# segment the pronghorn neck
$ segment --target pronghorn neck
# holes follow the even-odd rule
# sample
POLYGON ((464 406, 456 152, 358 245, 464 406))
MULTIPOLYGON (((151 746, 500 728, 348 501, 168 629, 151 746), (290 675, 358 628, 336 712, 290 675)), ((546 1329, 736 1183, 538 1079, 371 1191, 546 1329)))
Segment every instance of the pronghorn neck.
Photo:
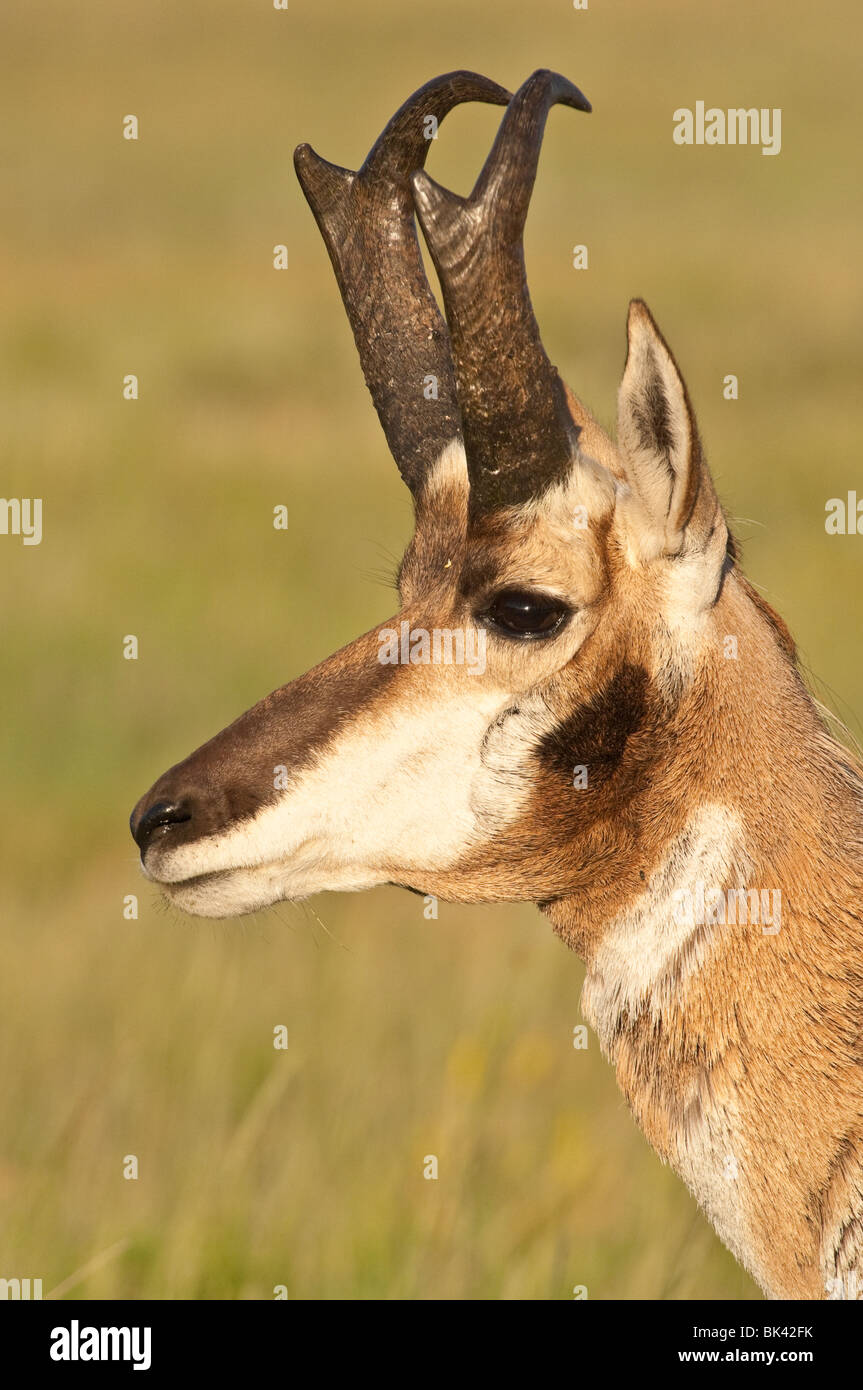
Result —
MULTIPOLYGON (((565 941, 589 963, 613 924, 672 875, 669 892, 686 885, 700 857, 710 857, 716 887, 736 887, 741 874, 785 883, 795 867, 811 859, 813 843, 820 845, 820 858, 846 862, 850 844, 841 826, 855 823, 863 835, 863 782, 850 754, 831 738, 797 670, 790 641, 772 611, 753 601, 748 583, 732 570, 702 634, 682 648, 667 638, 653 662, 642 726, 627 730, 615 776, 625 784, 616 795, 613 785, 586 843, 572 847, 584 869, 573 892, 549 894, 542 906, 565 941), (646 728, 647 758, 629 752, 646 728)), ((567 756, 576 761, 578 743, 567 748, 567 756)))
MULTIPOLYGON (((863 937, 852 907, 863 899, 863 783, 848 754, 830 738, 782 645, 765 641, 765 617, 733 583, 717 607, 717 629, 739 635, 738 658, 708 659, 680 708, 668 765, 656 771, 663 793, 655 812, 668 825, 668 785, 675 781, 679 805, 690 809, 661 843, 638 844, 645 857, 635 891, 604 880, 596 892, 574 893, 543 906, 557 933, 587 960, 582 1006, 639 1124, 654 1147, 684 1178, 728 1246, 770 1295, 790 1297, 830 1297, 863 1255, 863 1175, 846 1114, 863 1115, 860 1032, 863 1025, 863 937), (791 1223, 795 1260, 788 1259, 788 1228, 777 1236, 774 1204, 780 1192, 791 1223), (824 1133, 812 1133, 809 1109, 817 1094, 824 1133), (848 1147, 838 1169, 831 1138, 838 1132, 848 1147), (817 1224, 818 1212, 837 1213, 817 1224)), ((646 802, 638 821, 644 827, 652 814, 646 802)))

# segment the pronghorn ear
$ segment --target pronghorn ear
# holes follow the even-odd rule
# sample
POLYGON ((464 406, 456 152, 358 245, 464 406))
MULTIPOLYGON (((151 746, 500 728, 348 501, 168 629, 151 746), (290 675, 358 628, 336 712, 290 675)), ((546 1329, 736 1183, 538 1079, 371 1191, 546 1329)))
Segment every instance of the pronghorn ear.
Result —
POLYGON ((634 519, 644 551, 674 555, 702 551, 715 531, 717 518, 722 515, 700 444, 696 423, 685 385, 674 358, 646 305, 640 299, 630 302, 628 321, 628 352, 618 398, 618 444, 629 485, 641 505, 634 519))

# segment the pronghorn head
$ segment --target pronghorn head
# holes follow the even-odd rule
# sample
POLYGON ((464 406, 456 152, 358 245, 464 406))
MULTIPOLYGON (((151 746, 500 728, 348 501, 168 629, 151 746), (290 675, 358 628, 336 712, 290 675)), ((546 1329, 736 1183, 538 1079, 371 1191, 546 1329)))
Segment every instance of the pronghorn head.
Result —
POLYGON ((657 783, 673 777, 676 709, 697 670, 709 617, 732 563, 728 533, 702 453, 687 392, 668 347, 642 301, 631 303, 615 445, 562 381, 542 347, 525 280, 522 236, 547 114, 554 103, 589 112, 587 99, 563 77, 539 70, 513 96, 475 73, 457 72, 428 83, 396 113, 357 173, 324 162, 306 145, 295 151, 296 171, 327 245, 372 396, 396 462, 415 499, 416 527, 400 569, 401 612, 266 698, 160 778, 134 809, 131 822, 145 874, 191 914, 229 916, 325 890, 356 890, 387 882, 460 901, 551 900, 607 882, 629 866, 657 783), (491 153, 469 198, 456 197, 423 173, 430 123, 467 99, 507 106, 491 153), (417 216, 441 284, 445 320, 426 279, 415 227, 417 216))

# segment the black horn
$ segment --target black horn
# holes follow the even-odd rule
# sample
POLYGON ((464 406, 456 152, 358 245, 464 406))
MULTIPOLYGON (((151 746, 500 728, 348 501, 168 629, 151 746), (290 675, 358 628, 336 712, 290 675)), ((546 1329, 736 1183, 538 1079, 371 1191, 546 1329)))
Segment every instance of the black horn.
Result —
POLYGON ((528 291, 524 266, 523 233, 548 111, 557 102, 589 113, 591 104, 566 78, 545 69, 535 72, 510 101, 489 156, 471 195, 464 199, 441 187, 421 170, 414 175, 413 187, 418 216, 441 283, 453 354, 471 488, 471 511, 475 513, 527 500, 568 473, 579 428, 573 420, 562 381, 542 346, 528 291))
POLYGON ((365 378, 390 448, 404 480, 415 494, 429 469, 447 443, 462 434, 448 331, 426 277, 416 232, 410 177, 425 164, 433 132, 452 107, 471 100, 506 106, 511 94, 492 81, 469 71, 455 71, 430 81, 410 97, 388 123, 358 173, 327 163, 305 143, 294 151, 295 170, 326 244, 353 331, 365 378), (423 388, 429 377, 436 377, 436 387, 423 388))

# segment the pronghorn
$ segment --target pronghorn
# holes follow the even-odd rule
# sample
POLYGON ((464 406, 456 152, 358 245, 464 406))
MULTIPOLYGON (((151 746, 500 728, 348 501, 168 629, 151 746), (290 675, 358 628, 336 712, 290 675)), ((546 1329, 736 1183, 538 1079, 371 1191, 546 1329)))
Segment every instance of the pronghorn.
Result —
POLYGON ((539 70, 514 94, 468 71, 432 80, 399 108, 356 174, 299 146, 294 165, 329 252, 368 385, 392 453, 415 501, 415 531, 399 569, 400 613, 270 695, 158 779, 130 819, 145 875, 185 912, 224 918, 327 890, 357 890, 388 883, 458 902, 532 901, 587 965, 581 1005, 648 1140, 685 1180, 726 1244, 770 1297, 814 1298, 863 1296, 863 776, 849 753, 829 735, 797 669, 794 643, 783 622, 746 580, 705 460, 687 390, 671 351, 642 300, 631 301, 615 443, 563 383, 543 350, 526 286, 522 236, 546 119, 555 102, 587 112, 590 104, 566 78, 539 70), (424 173, 430 123, 468 99, 507 106, 494 144, 470 197, 458 198, 424 173), (482 668, 430 655, 416 635, 436 630, 469 638, 485 652, 482 668), (425 276, 413 218, 418 219, 441 285, 445 320, 425 276))

